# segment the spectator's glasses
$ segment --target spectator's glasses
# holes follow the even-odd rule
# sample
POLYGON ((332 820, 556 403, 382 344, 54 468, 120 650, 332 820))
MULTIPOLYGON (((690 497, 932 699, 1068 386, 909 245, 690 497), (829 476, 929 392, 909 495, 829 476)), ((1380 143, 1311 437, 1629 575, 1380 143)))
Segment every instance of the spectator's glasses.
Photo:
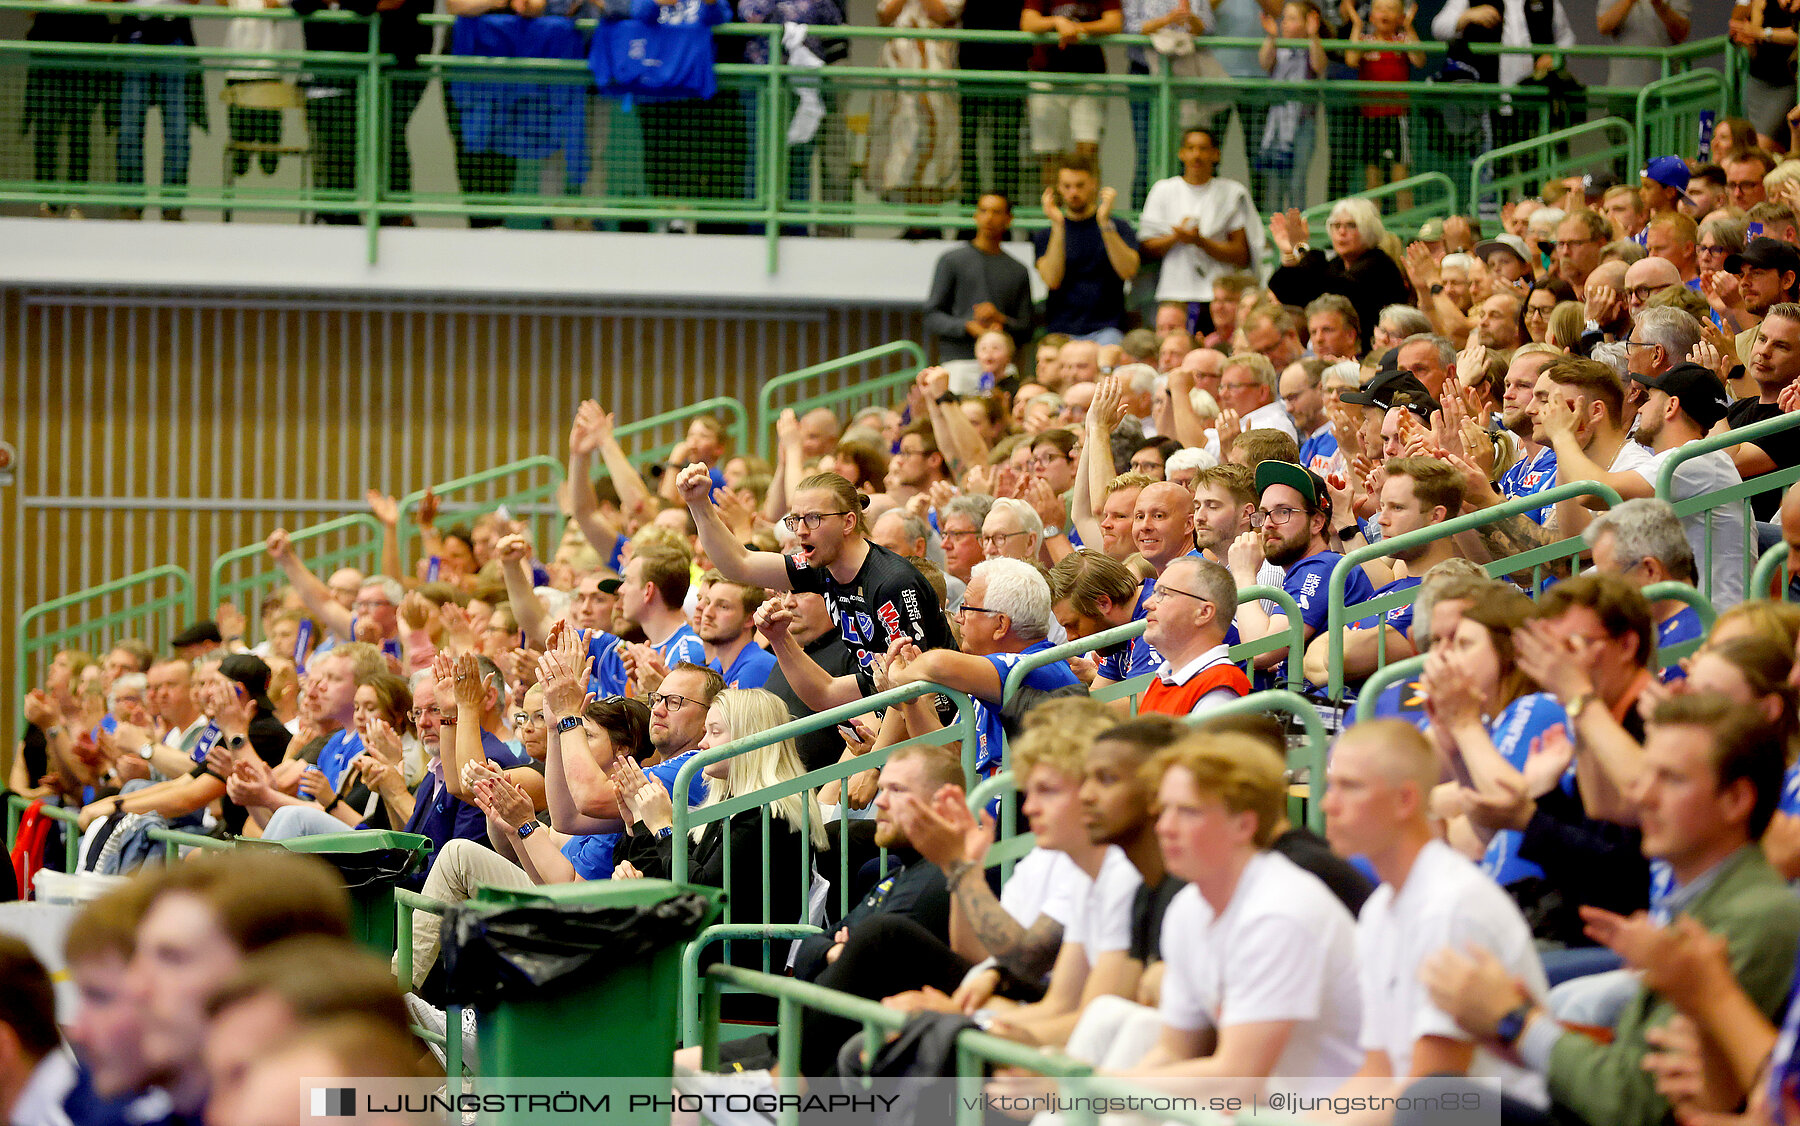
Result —
POLYGON ((1621 342, 1628 348, 1639 347, 1655 347, 1658 346, 1651 342, 1644 342, 1631 339, 1627 339, 1621 342))
POLYGON ((1727 186, 1729 191, 1735 194, 1753 192, 1764 184, 1760 178, 1750 180, 1728 181, 1727 186))
POLYGON ((1198 594, 1169 586, 1159 581, 1153 588, 1148 597, 1147 601, 1159 601, 1171 595, 1180 595, 1194 599, 1201 602, 1211 604, 1212 600, 1198 594))
POLYGON ((1663 289, 1670 287, 1654 285, 1641 285, 1624 290, 1628 297, 1639 302, 1646 302, 1652 297, 1663 289))
POLYGON ((391 607, 395 604, 389 600, 383 599, 363 599, 355 601, 351 608, 359 613, 364 613, 391 607))
POLYGON ((964 615, 978 613, 999 616, 1005 616, 1003 612, 998 611, 983 607, 971 605, 964 603, 956 612, 956 616, 960 617, 964 615))
POLYGON ((699 701, 673 694, 659 694, 654 692, 647 695, 652 710, 662 706, 668 713, 672 713, 688 705, 699 701))
POLYGON ((440 707, 434 705, 426 708, 416 708, 409 711, 408 715, 415 724, 420 724, 426 717, 432 717, 441 721, 445 714, 440 707))
POLYGON ((850 515, 849 511, 838 511, 834 512, 797 514, 790 514, 783 518, 783 524, 790 532, 797 533, 803 528, 810 531, 818 529, 825 518, 836 516, 850 515))
POLYGON ((1070 455, 1059 453, 1044 453, 1035 455, 1031 460, 1030 464, 1034 467, 1040 469, 1046 469, 1058 461, 1067 461, 1072 460, 1070 455))
POLYGON ((1696 249, 1698 255, 1702 257, 1724 257, 1729 253, 1728 248, 1719 244, 1710 244, 1700 243, 1696 249))
POLYGON ((984 547, 991 547, 997 549, 1004 547, 1007 540, 1013 537, 1032 534, 1024 530, 1008 533, 981 534, 980 541, 984 547))
MULTIPOLYGON (((1574 247, 1598 242, 1598 239, 1591 237, 1564 239, 1549 244, 1553 249, 1559 246, 1566 247, 1574 247)), ((1540 248, 1545 244, 1540 243, 1540 248)))
POLYGON ((1547 319, 1555 305, 1532 304, 1528 303, 1524 315, 1527 319, 1547 319))
POLYGON ((1266 524, 1284 525, 1291 521, 1295 516, 1304 512, 1305 510, 1288 506, 1277 506, 1269 510, 1258 509, 1251 514, 1250 521, 1252 529, 1262 529, 1266 524))
POLYGON ((941 539, 947 542, 954 540, 959 540, 965 537, 975 537, 979 538, 981 534, 973 530, 965 530, 961 531, 945 531, 940 533, 941 539))
POLYGON ((529 727, 539 727, 546 726, 542 712, 533 712, 519 711, 512 716, 514 729, 529 727))

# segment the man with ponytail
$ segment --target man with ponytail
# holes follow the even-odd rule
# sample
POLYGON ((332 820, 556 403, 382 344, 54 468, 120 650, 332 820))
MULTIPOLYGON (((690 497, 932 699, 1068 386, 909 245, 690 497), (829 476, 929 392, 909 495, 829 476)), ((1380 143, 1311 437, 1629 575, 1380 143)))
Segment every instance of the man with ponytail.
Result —
POLYGON ((803 479, 791 496, 791 510, 783 520, 801 546, 793 557, 748 548, 731 535, 711 500, 713 484, 705 465, 683 468, 677 480, 677 491, 691 512, 703 550, 727 581, 761 586, 772 591, 822 594, 858 664, 853 676, 832 677, 811 660, 785 629, 792 616, 791 599, 771 598, 756 619, 800 701, 820 711, 873 694, 873 665, 896 639, 907 639, 923 650, 956 647, 938 599, 923 576, 903 558, 871 541, 864 507, 869 500, 837 473, 818 473, 803 479))

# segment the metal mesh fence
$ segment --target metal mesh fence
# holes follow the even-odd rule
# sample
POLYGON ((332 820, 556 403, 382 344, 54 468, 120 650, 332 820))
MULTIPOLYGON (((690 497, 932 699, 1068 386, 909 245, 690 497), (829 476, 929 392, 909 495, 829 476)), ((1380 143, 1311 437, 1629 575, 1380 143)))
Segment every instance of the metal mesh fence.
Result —
POLYGON ((1649 150, 1686 152, 1700 112, 1723 107, 1725 86, 1712 72, 1693 71, 1653 83, 1636 137, 1532 142, 1599 117, 1637 118, 1639 91, 1591 91, 1559 102, 1540 89, 1446 82, 1274 81, 1161 76, 1138 66, 1089 75, 960 70, 951 39, 885 39, 870 66, 843 62, 811 69, 770 58, 763 28, 726 28, 718 36, 717 94, 704 100, 604 96, 581 57, 511 59, 424 51, 416 60, 199 47, 165 28, 120 43, 127 20, 42 12, 26 40, 0 41, 0 105, 12 100, 20 127, 0 137, 0 199, 62 207, 159 208, 165 218, 283 212, 324 222, 394 221, 545 226, 874 235, 959 229, 981 190, 1007 191, 1022 229, 1043 225, 1037 201, 1066 151, 1093 153, 1125 216, 1134 216, 1153 180, 1176 174, 1180 131, 1195 124, 1212 129, 1225 157, 1219 173, 1246 182, 1261 212, 1310 206, 1433 173, 1455 184, 1457 200, 1404 187, 1379 197, 1389 215, 1412 216, 1531 190, 1541 178, 1597 161, 1627 175, 1629 158, 1649 150))

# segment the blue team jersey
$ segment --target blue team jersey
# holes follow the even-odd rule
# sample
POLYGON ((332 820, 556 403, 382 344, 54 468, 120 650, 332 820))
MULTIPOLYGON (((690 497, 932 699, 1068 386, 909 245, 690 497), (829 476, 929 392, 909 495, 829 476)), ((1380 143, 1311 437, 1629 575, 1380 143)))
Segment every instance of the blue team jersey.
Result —
MULTIPOLYGON (((1500 494, 1508 498, 1534 495, 1553 486, 1556 482, 1557 464, 1554 448, 1546 446, 1530 461, 1521 460, 1505 472, 1498 482, 1500 494)), ((1525 513, 1529 518, 1541 525, 1547 520, 1553 506, 1545 506, 1525 513)))
MULTIPOLYGON (((1000 704, 977 697, 974 701, 974 713, 977 735, 976 772, 982 778, 990 777, 998 771, 1003 760, 1004 736, 1000 704)), ((1049 691, 1081 683, 1065 660, 1035 668, 1024 677, 1023 686, 1041 691, 1049 691)), ((1053 648, 1049 640, 1041 640, 1019 653, 1003 653, 987 655, 986 659, 993 665, 1003 687, 1010 671, 1026 656, 1053 648)))
MULTIPOLYGON (((617 636, 602 630, 587 631, 588 653, 594 660, 594 670, 589 689, 604 697, 626 695, 628 686, 628 676, 619 649, 621 641, 617 636)), ((684 622, 663 642, 653 646, 671 671, 681 662, 704 666, 708 664, 703 644, 689 625, 684 622)))
MULTIPOLYGON (((1693 606, 1684 606, 1679 612, 1658 625, 1657 646, 1659 651, 1689 642, 1704 639, 1705 630, 1693 606)), ((1686 679, 1686 672, 1678 665, 1672 664, 1661 670, 1659 677, 1664 684, 1686 679)))
MULTIPOLYGON (((1163 660, 1146 638, 1139 636, 1127 647, 1101 656, 1097 663, 1097 675, 1115 683, 1156 670, 1163 660)), ((1132 621, 1140 621, 1144 619, 1155 582, 1154 578, 1143 581, 1139 598, 1134 608, 1132 621)))
POLYGON ((334 733, 321 749, 315 764, 324 776, 327 785, 333 791, 337 791, 348 764, 363 748, 360 737, 354 730, 346 728, 334 733))
POLYGON ((741 689, 762 688, 777 664, 776 656, 752 642, 744 647, 734 660, 730 669, 721 668, 716 661, 708 663, 721 674, 727 687, 741 689))
MULTIPOLYGON (((582 880, 610 879, 614 866, 612 858, 623 833, 572 835, 561 850, 582 880)), ((646 775, 657 780, 672 793, 681 767, 697 751, 688 751, 643 771, 646 775)), ((698 770, 691 780, 688 798, 690 807, 699 805, 705 798, 704 774, 698 770)))
MULTIPOLYGON (((1558 700, 1548 693, 1536 693, 1521 697, 1508 706, 1490 728, 1490 734, 1497 751, 1516 769, 1523 769, 1533 741, 1556 726, 1569 727, 1567 716, 1558 700)), ((1482 869, 1502 887, 1528 877, 1541 877, 1544 873, 1536 864, 1520 859, 1517 854, 1523 834, 1515 830, 1500 830, 1491 838, 1482 862, 1482 869)))
MULTIPOLYGON (((1329 585, 1331 573, 1343 556, 1338 552, 1322 551, 1296 562, 1285 573, 1283 588, 1295 601, 1300 611, 1308 641, 1326 627, 1329 614, 1329 585)), ((1345 585, 1345 606, 1356 605, 1373 597, 1373 588, 1361 566, 1349 570, 1345 585)), ((1285 660, 1260 676, 1257 686, 1265 688, 1286 686, 1285 660)), ((1303 691, 1317 693, 1320 688, 1303 681, 1303 691)))
POLYGON ((1784 778, 1784 782, 1777 809, 1782 813, 1800 814, 1800 763, 1787 768, 1784 778))
MULTIPOLYGON (((1414 610, 1414 603, 1410 602, 1385 612, 1382 622, 1409 639, 1414 610)), ((1371 597, 1378 597, 1392 592, 1412 589, 1421 585, 1423 579, 1416 577, 1407 577, 1390 583, 1375 591, 1371 597)), ((1373 616, 1352 623, 1351 629, 1373 629, 1377 621, 1373 616)))
POLYGON ((1299 448, 1299 464, 1326 479, 1342 468, 1342 459, 1334 426, 1328 423, 1324 428, 1306 438, 1299 448))
POLYGON ((1373 706, 1373 717, 1378 718, 1395 718, 1404 720, 1423 730, 1428 726, 1428 719, 1423 706, 1424 702, 1420 682, 1404 680, 1390 685, 1380 693, 1373 706))

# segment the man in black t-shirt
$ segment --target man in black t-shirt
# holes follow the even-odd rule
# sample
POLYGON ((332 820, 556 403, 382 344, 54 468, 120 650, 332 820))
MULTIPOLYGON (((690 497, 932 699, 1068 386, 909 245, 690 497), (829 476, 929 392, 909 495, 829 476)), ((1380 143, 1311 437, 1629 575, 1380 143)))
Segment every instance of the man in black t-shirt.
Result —
POLYGON ((712 482, 706 466, 695 464, 682 470, 676 486, 694 519, 700 544, 717 569, 730 581, 761 586, 769 590, 822 594, 859 666, 853 676, 832 677, 804 655, 782 625, 786 600, 773 599, 757 617, 796 695, 810 707, 823 711, 873 694, 873 663, 902 638, 923 650, 957 647, 935 593, 920 573, 900 556, 870 541, 863 505, 868 500, 837 474, 816 474, 801 481, 791 497, 792 510, 784 520, 802 544, 796 557, 749 549, 730 534, 711 500, 712 482))
MULTIPOLYGON (((1735 430, 1788 413, 1782 401, 1786 391, 1800 375, 1800 304, 1783 303, 1772 306, 1760 326, 1761 332, 1752 346, 1746 373, 1757 383, 1758 395, 1737 400, 1728 408, 1724 421, 1713 431, 1735 430)), ((1743 480, 1800 464, 1800 428, 1757 439, 1729 448, 1738 471, 1743 480)), ((1758 521, 1772 521, 1781 499, 1780 489, 1751 498, 1758 521)))

